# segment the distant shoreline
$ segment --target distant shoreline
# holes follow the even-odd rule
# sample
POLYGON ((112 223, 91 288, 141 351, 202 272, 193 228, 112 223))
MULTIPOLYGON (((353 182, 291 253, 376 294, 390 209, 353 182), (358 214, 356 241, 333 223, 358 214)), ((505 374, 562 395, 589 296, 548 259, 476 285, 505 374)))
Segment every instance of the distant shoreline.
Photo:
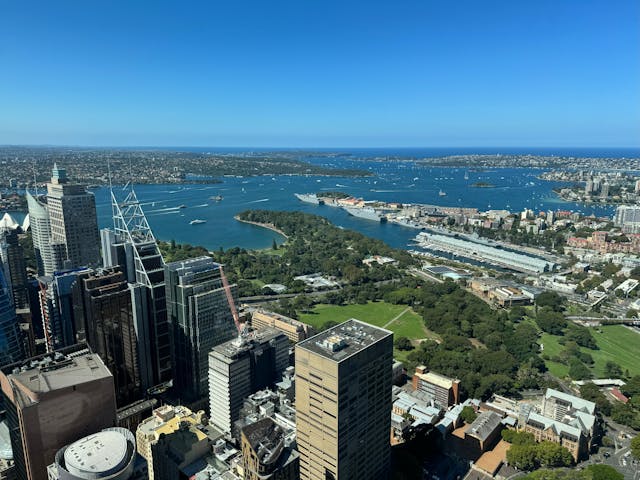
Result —
POLYGON ((274 224, 257 222, 242 219, 237 215, 233 218, 240 222, 249 224, 267 229, 275 232, 279 234, 288 240, 289 238, 284 232, 273 225, 274 224))

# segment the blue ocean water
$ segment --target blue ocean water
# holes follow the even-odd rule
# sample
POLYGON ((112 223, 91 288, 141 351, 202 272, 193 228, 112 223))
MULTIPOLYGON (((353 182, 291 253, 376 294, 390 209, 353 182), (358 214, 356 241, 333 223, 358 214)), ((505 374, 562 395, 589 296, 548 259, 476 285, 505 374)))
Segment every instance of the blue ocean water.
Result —
MULTIPOLYGON (((279 243, 285 240, 279 235, 266 229, 238 222, 232 217, 247 209, 296 210, 324 216, 337 225, 384 241, 394 247, 405 248, 416 234, 415 230, 392 224, 382 224, 353 217, 341 209, 303 203, 292 194, 340 191, 369 200, 374 200, 494 209, 506 209, 516 212, 528 208, 540 211, 564 209, 602 216, 611 215, 615 209, 610 206, 595 206, 563 202, 551 190, 565 184, 540 180, 536 177, 544 170, 525 168, 500 168, 476 172, 461 168, 434 168, 411 161, 370 161, 362 158, 398 156, 421 158, 432 156, 481 153, 525 154, 604 157, 639 157, 639 149, 497 149, 493 148, 431 149, 344 149, 345 155, 329 158, 304 156, 304 160, 327 166, 364 169, 372 173, 372 177, 278 176, 235 178, 224 177, 222 184, 150 185, 136 185, 135 189, 152 228, 157 238, 205 246, 211 250, 238 246, 249 249, 268 248, 275 237, 279 243), (496 188, 475 188, 470 186, 477 181, 493 184, 496 188), (190 225, 190 220, 206 220, 206 224, 190 225), (217 202, 210 198, 220 194, 224 200, 217 202), (447 195, 439 196, 440 189, 447 195), (187 208, 177 209, 182 204, 187 208)), ((108 188, 99 188, 95 192, 100 227, 112 226, 110 198, 108 188)), ((193 151, 240 152, 248 149, 179 148, 193 151)), ((116 186, 114 192, 123 199, 127 192, 116 186)))

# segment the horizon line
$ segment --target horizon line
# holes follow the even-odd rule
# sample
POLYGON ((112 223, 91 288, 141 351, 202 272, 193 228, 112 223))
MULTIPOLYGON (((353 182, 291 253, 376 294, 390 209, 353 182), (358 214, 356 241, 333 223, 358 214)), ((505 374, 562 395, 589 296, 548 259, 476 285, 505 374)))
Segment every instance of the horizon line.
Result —
POLYGON ((601 145, 573 145, 569 146, 551 145, 538 146, 530 145, 493 145, 489 146, 473 145, 464 145, 460 146, 448 145, 427 146, 423 145, 390 146, 269 146, 223 145, 120 145, 74 144, 22 144, 0 143, 0 148, 13 147, 46 148, 93 148, 104 149, 108 148, 117 149, 182 149, 186 148, 213 149, 254 149, 265 150, 270 149, 301 150, 326 150, 337 149, 341 150, 354 149, 370 150, 383 149, 503 149, 627 149, 631 150, 636 149, 640 150, 640 145, 605 146, 601 145))

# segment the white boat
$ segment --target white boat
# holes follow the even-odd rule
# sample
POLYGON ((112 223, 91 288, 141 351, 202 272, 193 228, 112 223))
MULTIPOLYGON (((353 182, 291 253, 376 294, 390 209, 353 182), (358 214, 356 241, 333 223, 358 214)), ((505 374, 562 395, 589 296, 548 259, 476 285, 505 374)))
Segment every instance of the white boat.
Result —
POLYGON ((190 225, 195 225, 202 224, 206 223, 206 220, 199 219, 195 219, 191 221, 190 220, 190 225))
POLYGON ((357 207, 343 206, 342 208, 346 211, 351 215, 360 218, 380 222, 387 222, 387 217, 382 214, 372 207, 367 206, 363 207, 357 207))
POLYGON ((317 205, 323 203, 319 199, 316 194, 300 194, 296 193, 294 194, 300 201, 317 205))
POLYGON ((447 195, 441 188, 438 194, 440 195, 438 196, 445 196, 447 195))

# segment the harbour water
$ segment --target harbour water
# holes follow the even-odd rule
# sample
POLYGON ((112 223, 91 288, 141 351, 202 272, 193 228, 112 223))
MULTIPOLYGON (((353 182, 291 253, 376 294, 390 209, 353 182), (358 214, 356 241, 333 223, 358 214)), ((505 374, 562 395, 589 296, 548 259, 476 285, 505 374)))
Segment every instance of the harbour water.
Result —
MULTIPOLYGON (((515 212, 529 207, 536 211, 564 209, 610 216, 615 208, 609 206, 587 205, 568 203, 558 199, 552 189, 562 184, 536 179, 542 171, 534 169, 495 169, 479 172, 446 168, 429 168, 409 162, 357 162, 361 167, 370 170, 376 176, 359 178, 282 176, 274 177, 225 178, 222 184, 210 185, 139 185, 135 187, 154 233, 160 239, 202 245, 210 249, 240 247, 249 249, 268 248, 275 237, 279 243, 284 240, 280 235, 265 229, 236 221, 233 217, 246 209, 297 210, 324 216, 338 226, 355 230, 372 237, 379 238, 394 247, 405 248, 415 235, 415 230, 393 224, 379 223, 351 216, 342 209, 302 202, 295 197, 294 193, 341 191, 364 199, 454 206, 475 207, 481 209, 508 209, 515 212), (477 188, 470 185, 477 182, 491 183, 495 188, 477 188), (194 219, 206 219, 206 223, 195 226, 188 223, 194 219), (224 199, 217 202, 209 198, 220 194, 224 199), (439 190, 446 192, 446 196, 439 196, 439 190)), ((102 188, 95 191, 101 228, 110 225, 111 208, 107 188, 102 188)), ((126 194, 116 186, 115 191, 118 196, 126 194)))
MULTIPOLYGON (((358 156, 414 155, 427 156, 472 153, 476 151, 431 150, 425 155, 425 150, 406 150, 352 151, 346 156, 310 158, 304 156, 305 161, 340 168, 357 168, 373 173, 370 177, 279 176, 234 178, 224 177, 221 184, 149 185, 135 185, 136 191, 156 238, 205 246, 210 249, 238 247, 250 249, 269 248, 274 238, 279 244, 285 239, 273 231, 236 221, 233 216, 247 209, 296 210, 324 216, 337 226, 355 230, 372 237, 378 238, 395 247, 404 248, 415 236, 416 230, 391 223, 379 223, 351 216, 342 209, 302 202, 293 193, 340 191, 369 200, 409 203, 417 203, 490 209, 506 209, 517 212, 529 207, 536 211, 564 209, 602 216, 613 214, 614 206, 577 204, 561 201, 552 190, 565 184, 540 180, 536 177, 545 170, 528 168, 495 168, 479 171, 463 168, 435 168, 412 161, 361 160, 358 156), (493 185, 492 189, 471 186, 478 182, 493 185), (205 223, 190 225, 193 219, 202 219, 205 223), (214 199, 219 195, 223 198, 218 201, 214 199), (440 190, 447 196, 439 195, 440 190)), ((109 191, 103 187, 95 190, 100 228, 112 225, 109 191)), ((638 152, 616 151, 574 151, 560 152, 542 150, 522 152, 498 152, 509 153, 556 154, 582 156, 632 156, 638 152)), ((114 186, 114 191, 120 199, 126 195, 121 186, 114 186)))

